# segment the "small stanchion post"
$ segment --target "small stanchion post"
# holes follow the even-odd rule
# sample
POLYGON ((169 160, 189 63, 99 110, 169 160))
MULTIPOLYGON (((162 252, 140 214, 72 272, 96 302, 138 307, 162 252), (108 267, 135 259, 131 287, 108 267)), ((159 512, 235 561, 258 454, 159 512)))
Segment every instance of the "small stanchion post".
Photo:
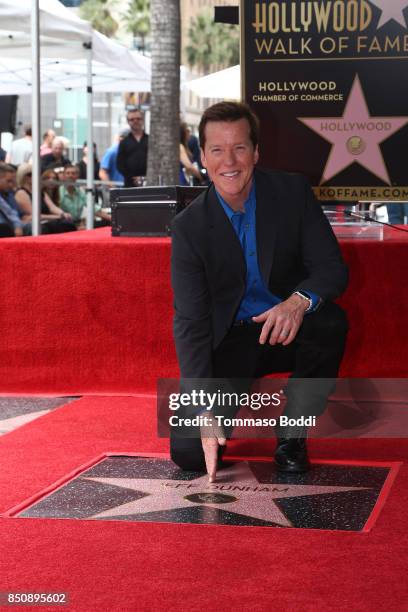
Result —
POLYGON ((86 222, 86 229, 94 229, 94 160, 93 137, 93 101, 92 78, 92 43, 90 42, 83 45, 87 51, 87 116, 88 120, 87 133, 87 145, 88 149, 87 162, 87 182, 86 191, 87 199, 86 222))

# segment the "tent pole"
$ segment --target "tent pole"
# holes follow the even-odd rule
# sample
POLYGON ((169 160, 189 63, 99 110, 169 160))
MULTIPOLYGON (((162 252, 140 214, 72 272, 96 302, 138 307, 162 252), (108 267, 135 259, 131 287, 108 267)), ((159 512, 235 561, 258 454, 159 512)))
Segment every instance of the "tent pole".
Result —
POLYGON ((93 139, 93 102, 92 79, 92 42, 85 44, 87 59, 87 135, 87 145, 88 149, 87 158, 87 186, 86 190, 87 196, 86 223, 86 229, 93 229, 94 225, 94 162, 93 139))
POLYGON ((31 46, 32 50, 31 54, 32 68, 32 170, 32 235, 37 236, 41 233, 40 217, 41 207, 40 160, 40 124, 41 120, 40 109, 40 48, 39 25, 39 0, 32 0, 31 5, 31 46))

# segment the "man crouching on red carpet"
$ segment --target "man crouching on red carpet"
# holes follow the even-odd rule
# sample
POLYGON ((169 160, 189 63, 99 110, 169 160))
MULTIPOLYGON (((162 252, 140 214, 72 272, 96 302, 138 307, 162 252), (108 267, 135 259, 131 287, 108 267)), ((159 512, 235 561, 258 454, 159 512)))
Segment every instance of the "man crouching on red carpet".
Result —
MULTIPOLYGON (((249 381, 275 371, 293 371, 285 392, 287 400, 284 414, 290 417, 320 415, 324 410, 342 359, 347 331, 347 322, 343 310, 332 301, 345 290, 348 275, 334 234, 306 179, 300 175, 255 168, 258 161, 258 120, 249 107, 242 103, 222 102, 209 107, 203 114, 199 129, 202 162, 212 182, 208 189, 175 218, 172 228, 172 283, 175 300, 174 334, 182 384, 191 385, 190 379, 208 381, 215 378, 249 381), (303 385, 312 379, 314 386, 303 385)), ((183 470, 208 471, 210 482, 215 481, 217 465, 225 449, 226 435, 220 428, 210 424, 192 437, 171 429, 171 458, 183 470)), ((278 428, 275 458, 278 469, 285 472, 303 472, 309 469, 305 429, 278 428)))

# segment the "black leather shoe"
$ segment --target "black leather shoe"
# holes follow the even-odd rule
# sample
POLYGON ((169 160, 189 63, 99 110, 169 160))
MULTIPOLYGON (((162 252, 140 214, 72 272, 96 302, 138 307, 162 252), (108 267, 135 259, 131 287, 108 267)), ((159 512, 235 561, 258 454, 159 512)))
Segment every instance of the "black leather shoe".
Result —
POLYGON ((277 438, 277 447, 275 453, 275 461, 278 471, 282 472, 297 473, 307 472, 311 466, 309 461, 307 452, 306 439, 302 438, 297 439, 293 438, 277 438))

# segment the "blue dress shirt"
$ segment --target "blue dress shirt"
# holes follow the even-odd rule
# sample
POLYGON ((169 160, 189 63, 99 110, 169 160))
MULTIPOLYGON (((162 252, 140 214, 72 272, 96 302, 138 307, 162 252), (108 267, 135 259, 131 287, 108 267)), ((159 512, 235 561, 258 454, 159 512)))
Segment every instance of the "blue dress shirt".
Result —
POLYGON ((108 172, 110 180, 117 182, 124 183, 124 178, 122 174, 118 170, 116 164, 119 145, 120 144, 116 143, 108 149, 103 156, 101 162, 101 168, 108 172))
POLYGON ((8 224, 12 225, 13 229, 20 228, 24 225, 19 216, 16 210, 9 204, 7 200, 0 195, 0 212, 5 219, 8 224))
MULTIPOLYGON (((241 245, 245 259, 247 268, 246 283, 246 289, 235 318, 236 321, 251 321, 253 316, 257 316, 281 302, 282 299, 272 294, 267 288, 261 275, 259 267, 257 253, 256 230, 256 192, 255 181, 253 181, 252 187, 248 198, 244 204, 244 212, 234 211, 227 203, 218 192, 216 192, 219 200, 237 235, 241 245)), ((312 312, 317 308, 320 303, 320 298, 315 293, 302 291, 312 299, 312 308, 306 312, 312 312)))

